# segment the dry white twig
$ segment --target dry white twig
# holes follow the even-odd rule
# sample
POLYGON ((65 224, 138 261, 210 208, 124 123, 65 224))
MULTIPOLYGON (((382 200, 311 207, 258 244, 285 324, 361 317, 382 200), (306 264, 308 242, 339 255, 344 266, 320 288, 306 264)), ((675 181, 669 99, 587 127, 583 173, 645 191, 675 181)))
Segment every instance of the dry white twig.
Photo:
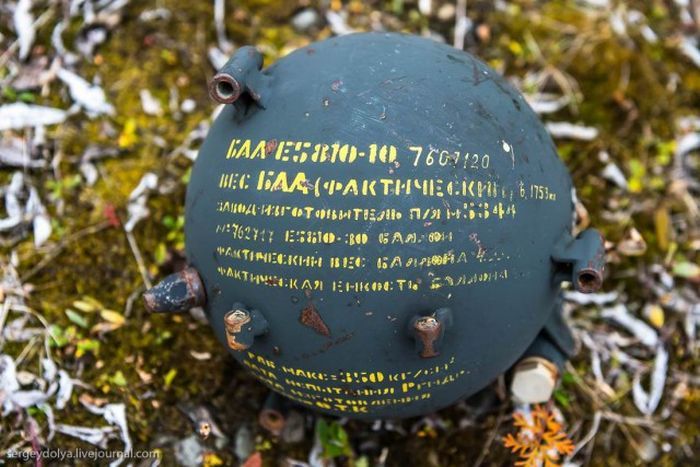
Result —
POLYGON ((56 424, 55 429, 58 432, 69 436, 74 437, 103 449, 107 449, 107 444, 116 430, 115 427, 108 426, 99 428, 93 428, 60 424, 56 424))
POLYGON ((348 25, 345 19, 341 14, 331 10, 326 11, 326 18, 331 29, 334 34, 339 36, 349 34, 356 31, 348 25))
POLYGON ((67 117, 67 112, 60 109, 45 106, 33 105, 17 102, 0 106, 0 131, 12 129, 20 129, 24 128, 58 124, 64 122, 67 117))
POLYGON ((51 221, 46 209, 42 203, 38 193, 35 187, 30 186, 29 190, 30 194, 26 206, 26 215, 31 217, 32 221, 35 247, 38 248, 46 242, 52 233, 52 228, 51 221))
POLYGON ((74 385, 73 381, 70 377, 66 371, 61 369, 58 373, 59 377, 59 389, 56 396, 56 409, 64 409, 66 405, 71 397, 74 385))
POLYGON ((576 291, 565 291, 563 295, 565 300, 581 305, 602 305, 613 302, 618 299, 618 293, 616 292, 586 294, 576 291))
POLYGON ((8 217, 0 219, 0 232, 10 230, 26 222, 31 222, 33 226, 35 245, 38 248, 50 237, 52 230, 50 219, 35 187, 30 186, 21 172, 15 172, 10 183, 5 190, 5 207, 8 217), (22 207, 22 200, 25 192, 29 192, 26 202, 22 207))
POLYGON ((163 113, 162 107, 159 101, 152 95, 148 89, 142 89, 139 93, 140 98, 143 110, 147 115, 157 116, 161 116, 163 113))
POLYGON ((466 13, 467 7, 467 0, 457 0, 456 10, 453 47, 462 51, 464 48, 466 35, 472 24, 466 13))
POLYGON ((13 24, 18 37, 19 45, 19 56, 20 60, 25 60, 28 56, 36 36, 36 31, 34 23, 34 18, 31 12, 32 2, 31 0, 19 0, 15 7, 15 11, 13 17, 13 24))
POLYGON ((684 37, 681 41, 680 45, 680 49, 682 53, 692 61, 695 66, 700 68, 700 49, 698 49, 697 41, 693 38, 688 37, 684 37))
POLYGON ((136 188, 131 193, 129 197, 129 202, 127 209, 129 216, 127 221, 124 226, 126 232, 131 232, 137 223, 143 219, 147 218, 150 212, 146 205, 150 193, 157 188, 158 182, 158 176, 151 172, 144 174, 136 188))
POLYGON ((634 403, 639 410, 645 415, 650 416, 657 408, 662 396, 667 374, 668 360, 668 353, 662 345, 659 345, 656 350, 656 356, 650 382, 650 391, 648 392, 643 389, 641 382, 641 372, 637 372, 634 377, 632 389, 634 403))
POLYGON ((24 139, 12 136, 8 136, 0 139, 0 166, 21 167, 21 168, 30 169, 44 168, 46 165, 46 161, 39 159, 32 159, 29 145, 24 139))
POLYGON ((107 102, 105 93, 101 87, 89 83, 84 79, 78 75, 64 68, 60 68, 57 73, 57 77, 69 87, 69 92, 73 100, 88 113, 89 116, 96 116, 102 114, 114 115, 114 109, 112 105, 107 102))
MULTIPOLYGON (((130 438, 126 416, 126 406, 122 403, 111 403, 101 407, 83 402, 83 404, 91 413, 103 416, 103 417, 109 424, 117 427, 124 445, 124 452, 127 453, 132 451, 132 442, 130 438)), ((123 458, 110 463, 110 467, 119 465, 123 462, 123 458)))
POLYGON ((627 309, 622 303, 602 310, 601 315, 603 318, 610 319, 626 329, 636 337, 640 342, 648 347, 653 348, 657 346, 658 342, 658 336, 655 330, 643 321, 631 315, 627 309))
POLYGON ((4 218, 0 218, 0 232, 12 229, 22 223, 24 219, 24 210, 21 204, 20 200, 22 196, 24 185, 24 176, 20 171, 14 173, 11 179, 10 184, 5 187, 5 210, 8 216, 4 218))
POLYGON ((628 184, 627 180, 625 176, 619 167, 613 162, 609 162, 604 168, 601 174, 604 178, 610 181, 616 185, 620 188, 626 191, 628 188, 628 184))
POLYGON ((218 46, 223 51, 232 52, 234 47, 227 37, 225 25, 225 0, 214 0, 214 20, 218 46))
POLYGON ((432 0, 418 0, 418 8, 421 14, 425 16, 430 16, 432 12, 432 0))
POLYGON ((541 114, 555 113, 568 105, 571 100, 568 95, 559 96, 547 93, 538 93, 534 94, 525 94, 525 98, 530 106, 536 113, 541 114))
POLYGON ((217 47, 210 47, 207 54, 210 62, 214 68, 214 69, 218 70, 222 68, 228 60, 229 57, 222 50, 217 47))
POLYGON ((587 141, 595 139, 598 135, 598 131, 596 128, 573 124, 568 122, 548 122, 545 126, 553 138, 563 138, 583 140, 587 141))

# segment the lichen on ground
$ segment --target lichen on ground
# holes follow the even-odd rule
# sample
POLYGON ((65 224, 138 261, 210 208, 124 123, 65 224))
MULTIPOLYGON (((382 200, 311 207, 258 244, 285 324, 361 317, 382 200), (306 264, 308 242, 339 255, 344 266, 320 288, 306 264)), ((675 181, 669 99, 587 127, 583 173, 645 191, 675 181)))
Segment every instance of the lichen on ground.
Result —
MULTIPOLYGON (((199 139, 189 140, 202 122, 208 122, 215 107, 208 101, 206 85, 214 70, 207 56, 217 40, 212 2, 130 2, 92 57, 82 59, 76 69, 89 81, 98 76, 115 114, 89 119, 80 111, 60 125, 46 128, 54 165, 51 170, 25 170, 47 206, 54 230, 49 242, 37 249, 28 235, 10 236, 3 244, 3 268, 13 260, 26 292, 26 304, 51 324, 50 355, 73 377, 86 385, 74 391, 67 408, 53 413, 61 424, 84 426, 103 426, 100 417, 81 409, 81 396, 125 403, 134 449, 160 449, 166 466, 174 463, 176 444, 198 431, 188 416, 194 406, 208 407, 224 435, 198 441, 210 454, 203 459, 209 465, 231 465, 237 462, 235 442, 244 426, 253 430, 252 450, 259 451, 266 465, 276 465, 286 458, 307 460, 313 444, 311 415, 301 442, 285 443, 260 429, 256 420, 267 391, 230 359, 206 323, 194 316, 148 316, 138 297, 148 281, 158 279, 183 264, 184 196, 191 163, 185 152, 196 149, 199 139), (158 188, 148 199, 149 216, 136 225, 131 242, 123 227, 128 220, 129 195, 148 171, 158 176, 158 188), (82 155, 91 147, 118 149, 116 156, 97 161, 99 180, 88 186, 79 170, 82 155), (146 88, 164 109, 159 116, 144 113, 139 92, 146 88), (182 111, 182 102, 192 99, 195 109, 182 111), (143 19, 158 8, 167 13, 143 19)), ((700 391, 697 378, 698 346, 691 346, 683 316, 673 310, 672 294, 697 291, 700 238, 696 193, 679 179, 678 140, 691 130, 681 128, 680 119, 699 118, 700 69, 678 50, 684 37, 679 2, 612 2, 603 8, 569 0, 546 2, 469 2, 467 13, 472 22, 464 47, 516 82, 525 94, 552 93, 567 100, 560 110, 543 116, 544 120, 575 122, 599 131, 593 140, 557 139, 558 151, 572 174, 577 193, 587 211, 581 222, 597 226, 609 241, 607 291, 617 291, 637 317, 653 325, 671 358, 662 404, 652 417, 641 417, 632 398, 634 376, 615 355, 605 361, 606 375, 616 374, 604 388, 591 369, 591 349, 583 345, 554 397, 575 444, 582 442, 594 425, 593 413, 600 413, 600 425, 575 460, 593 465, 626 465, 648 462, 667 466, 691 463, 700 456, 700 391), (675 278, 666 303, 643 282, 661 270, 675 278), (624 189, 602 175, 612 161, 627 181, 624 189)), ((360 421, 343 423, 354 454, 343 453, 340 463, 403 465, 469 465, 477 461, 499 466, 514 459, 498 439, 512 428, 506 403, 492 400, 500 393, 497 382, 475 407, 459 404, 430 417, 384 425, 379 431, 360 421)), ((226 2, 225 34, 235 45, 254 44, 265 54, 266 65, 296 48, 334 33, 319 12, 341 12, 350 26, 365 31, 380 23, 388 30, 436 34, 452 42, 456 10, 434 0, 430 14, 421 12, 416 1, 287 2, 276 0, 226 2), (319 24, 300 31, 289 22, 304 7, 317 12, 319 24)), ((45 91, 19 92, 4 78, 2 104, 24 100, 67 109, 72 98, 58 79, 45 85, 45 91)), ((571 316, 588 333, 624 333, 601 318, 598 306, 576 306, 571 316)), ((44 351, 40 341, 3 342, 2 353, 30 362, 44 351)), ((0 446, 22 445, 24 426, 8 416, 0 422, 0 446)), ((51 27, 39 28, 33 55, 36 59, 51 49, 51 27)), ((62 39, 70 47, 83 32, 78 16, 69 22, 62 39)), ((86 443, 58 433, 49 444, 61 448, 87 447, 86 443)), ((653 354, 632 344, 627 353, 652 367, 653 354)), ((36 2, 35 15, 41 14, 39 4, 61 17, 62 2, 36 2)), ((10 21, 0 20, 3 47, 14 34, 10 21)), ((46 412, 34 406, 27 411, 43 427, 47 423, 46 412)), ((687 172, 697 177, 697 156, 688 155, 687 172)), ((0 185, 7 186, 14 170, 1 170, 0 185)), ((19 368, 41 375, 42 368, 29 363, 19 368)), ((10 76, 9 66, 0 67, 0 77, 10 76)), ((22 314, 12 311, 7 323, 22 314)), ((108 446, 121 449, 116 438, 108 446)))

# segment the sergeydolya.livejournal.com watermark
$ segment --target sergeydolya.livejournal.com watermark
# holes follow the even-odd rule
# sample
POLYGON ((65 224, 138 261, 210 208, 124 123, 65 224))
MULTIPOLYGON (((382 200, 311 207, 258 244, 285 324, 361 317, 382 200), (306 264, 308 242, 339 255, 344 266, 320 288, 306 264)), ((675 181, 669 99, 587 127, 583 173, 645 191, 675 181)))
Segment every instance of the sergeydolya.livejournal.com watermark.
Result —
POLYGON ((161 456, 161 452, 157 450, 140 450, 124 451, 93 449, 85 449, 77 448, 68 450, 62 449, 43 449, 36 451, 30 449, 26 450, 11 450, 6 453, 5 459, 23 462, 33 461, 38 459, 47 460, 63 461, 70 460, 105 460, 128 459, 159 459, 161 456))

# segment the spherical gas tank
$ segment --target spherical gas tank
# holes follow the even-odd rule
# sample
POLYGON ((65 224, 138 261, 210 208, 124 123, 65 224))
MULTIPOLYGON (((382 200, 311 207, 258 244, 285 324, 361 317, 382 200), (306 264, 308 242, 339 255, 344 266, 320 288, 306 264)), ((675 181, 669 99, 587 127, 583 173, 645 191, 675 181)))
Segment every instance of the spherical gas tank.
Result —
POLYGON ((188 261, 199 276, 205 312, 218 337, 240 363, 271 389, 300 405, 331 414, 368 419, 412 416, 435 411, 483 388, 511 366, 531 344, 555 308, 562 274, 575 273, 575 285, 582 289, 593 287, 599 279, 591 262, 578 266, 561 254, 571 242, 572 183, 546 131, 523 97, 491 68, 469 54, 424 38, 400 34, 364 33, 332 38, 297 50, 262 70, 262 56, 251 47, 241 48, 212 81, 210 93, 225 105, 213 124, 193 168, 186 199, 186 246, 188 261))

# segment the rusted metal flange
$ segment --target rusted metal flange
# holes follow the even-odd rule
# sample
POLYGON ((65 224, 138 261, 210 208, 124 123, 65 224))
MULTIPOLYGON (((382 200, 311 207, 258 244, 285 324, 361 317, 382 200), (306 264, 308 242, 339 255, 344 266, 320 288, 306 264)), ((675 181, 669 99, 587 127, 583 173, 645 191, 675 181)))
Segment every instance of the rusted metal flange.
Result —
POLYGON ((209 82, 208 89, 211 99, 221 104, 234 104, 244 94, 248 96, 261 108, 265 108, 265 100, 270 80, 269 76, 260 71, 263 63, 263 55, 252 46, 245 46, 237 50, 234 54, 209 82))
POLYGON ((552 257, 555 262, 565 265, 570 268, 570 280, 577 291, 584 293, 592 293, 597 291, 602 287, 605 267, 605 253, 604 240, 601 234, 595 229, 588 229, 580 233, 575 239, 567 233, 557 246, 552 257))
POLYGON ((224 324, 229 348, 237 352, 245 350, 251 347, 256 336, 260 336, 268 331, 268 322, 258 310, 246 310, 242 304, 234 304, 233 309, 225 314, 224 319, 224 324))
POLYGON ((276 393, 270 392, 264 403, 262 410, 259 412, 258 419, 259 424, 266 430, 275 436, 280 436, 286 425, 290 407, 288 401, 284 399, 276 393))
POLYGON ((202 306, 206 303, 206 295, 204 286, 198 273, 193 267, 189 267, 168 276, 155 286, 145 292, 143 295, 144 302, 147 310, 156 313, 168 313, 183 312, 188 310, 193 307, 202 306))
POLYGON ((452 311, 446 308, 440 308, 432 314, 423 316, 415 316, 410 320, 409 327, 409 333, 415 339, 417 351, 422 358, 433 358, 440 354, 439 350, 445 331, 452 323, 452 311))

